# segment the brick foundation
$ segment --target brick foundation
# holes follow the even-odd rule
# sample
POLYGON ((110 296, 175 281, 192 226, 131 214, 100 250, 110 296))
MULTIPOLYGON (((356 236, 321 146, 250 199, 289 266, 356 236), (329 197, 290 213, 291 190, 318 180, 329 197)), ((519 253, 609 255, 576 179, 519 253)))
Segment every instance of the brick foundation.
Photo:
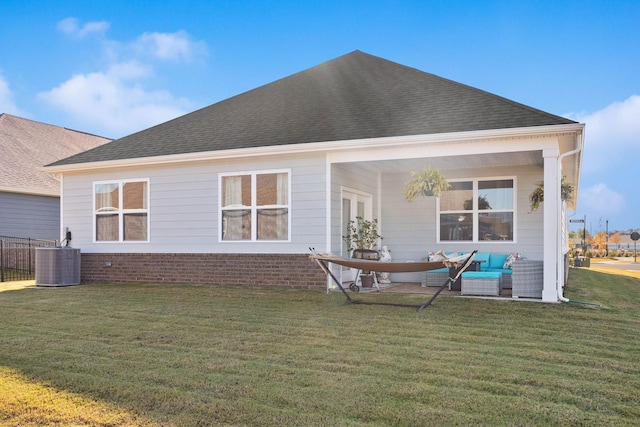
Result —
POLYGON ((305 254, 190 254, 120 253, 116 254, 102 253, 81 253, 81 283, 116 282, 148 282, 193 283, 230 285, 271 286, 305 288, 326 288, 326 277, 318 265, 305 254))

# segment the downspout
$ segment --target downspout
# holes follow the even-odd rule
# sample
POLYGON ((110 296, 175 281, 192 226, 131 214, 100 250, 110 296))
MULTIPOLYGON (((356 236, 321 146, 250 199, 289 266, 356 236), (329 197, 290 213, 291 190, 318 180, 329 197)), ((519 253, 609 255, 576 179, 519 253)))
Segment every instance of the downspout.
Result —
MULTIPOLYGON (((557 177, 560 177, 562 172, 562 160, 570 155, 574 155, 579 153, 583 150, 584 140, 584 133, 582 133, 577 147, 573 150, 567 152, 559 156, 557 177)), ((561 302, 568 303, 579 303, 579 302, 571 300, 563 296, 563 286, 558 286, 558 282, 557 285, 558 298, 561 302)), ((557 225, 561 224, 560 223, 561 217, 561 213, 559 210, 558 214, 557 225)), ((557 255, 560 244, 559 239, 556 243, 558 246, 556 250, 557 255)), ((557 274, 560 274, 559 269, 557 274)), ((560 189, 560 196, 561 194, 561 187, 560 189)), ((564 276, 564 269, 562 273, 564 276)), ((586 223, 584 226, 586 227, 586 223)))

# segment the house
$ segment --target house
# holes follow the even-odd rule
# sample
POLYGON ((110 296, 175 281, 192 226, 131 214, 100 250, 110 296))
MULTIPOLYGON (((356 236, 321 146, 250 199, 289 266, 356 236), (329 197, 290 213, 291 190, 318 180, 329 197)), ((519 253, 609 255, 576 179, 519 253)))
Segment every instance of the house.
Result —
POLYGON ((6 114, 0 114, 0 145, 1 149, 0 162, 0 236, 53 240, 60 239, 60 184, 57 178, 40 170, 43 166, 50 163, 107 143, 110 139, 6 114))
MULTIPOLYGON (((308 258, 309 247, 337 254, 346 253, 341 236, 351 217, 378 218, 381 233, 395 260, 421 260, 430 250, 461 251, 519 252, 530 259, 544 261, 543 301, 558 301, 562 296, 567 238, 566 210, 575 207, 560 200, 560 180, 563 175, 578 188, 585 125, 495 95, 355 50, 338 58, 175 119, 49 165, 46 170, 61 177, 63 183, 62 226, 73 231, 74 246, 82 249, 82 281, 156 281, 291 286, 327 286, 326 276, 308 258), (440 203, 440 198, 423 198, 408 204, 401 191, 411 172, 427 166, 438 168, 453 185, 451 199, 474 199, 467 207, 440 203), (528 196, 538 181, 544 181, 545 201, 540 210, 530 212, 528 196), (477 198, 488 197, 496 206, 491 210, 478 209, 477 198)), ((392 274, 392 281, 421 281, 418 273, 392 274)))

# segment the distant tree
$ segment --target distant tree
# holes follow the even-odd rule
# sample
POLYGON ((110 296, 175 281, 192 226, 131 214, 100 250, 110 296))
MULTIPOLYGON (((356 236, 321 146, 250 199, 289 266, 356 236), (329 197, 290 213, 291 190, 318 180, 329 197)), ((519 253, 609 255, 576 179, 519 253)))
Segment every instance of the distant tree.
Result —
POLYGON ((616 234, 611 235, 609 239, 611 243, 615 244, 619 244, 621 241, 621 236, 619 232, 614 233, 616 234))
POLYGON ((602 231, 599 231, 592 239, 591 246, 595 249, 605 250, 606 249, 607 241, 607 237, 606 232, 602 231))

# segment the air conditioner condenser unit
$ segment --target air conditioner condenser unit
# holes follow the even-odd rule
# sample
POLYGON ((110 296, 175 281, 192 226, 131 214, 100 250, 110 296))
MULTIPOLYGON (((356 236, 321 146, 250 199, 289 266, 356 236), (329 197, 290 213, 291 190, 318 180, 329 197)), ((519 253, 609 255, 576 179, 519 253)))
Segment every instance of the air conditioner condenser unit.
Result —
POLYGON ((36 254, 35 273, 37 286, 68 286, 80 284, 81 259, 80 249, 76 249, 68 247, 57 247, 55 248, 36 248, 36 254))

